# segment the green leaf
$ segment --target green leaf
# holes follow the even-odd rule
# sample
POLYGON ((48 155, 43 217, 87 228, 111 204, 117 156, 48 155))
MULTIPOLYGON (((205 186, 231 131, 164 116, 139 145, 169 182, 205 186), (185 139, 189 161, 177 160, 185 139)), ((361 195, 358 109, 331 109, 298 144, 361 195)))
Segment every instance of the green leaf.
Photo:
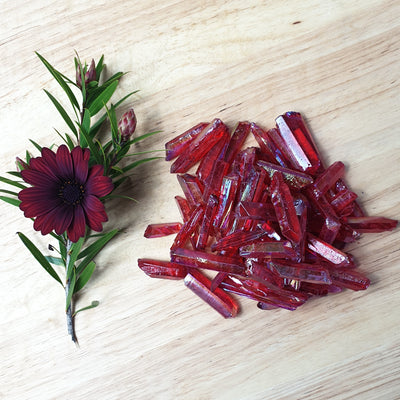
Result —
POLYGON ((13 176, 15 176, 21 179, 22 179, 21 173, 17 171, 8 171, 7 173, 13 176))
POLYGON ((0 200, 1 200, 12 205, 19 207, 21 201, 17 199, 5 196, 0 196, 0 200))
MULTIPOLYGON (((115 91, 118 85, 118 81, 114 81, 113 83, 105 87, 97 97, 91 103, 89 107, 89 111, 91 116, 93 116, 97 114, 104 106, 110 99, 115 91)), ((104 84, 102 87, 103 88, 104 84)))
POLYGON ((65 80, 64 81, 64 76, 59 72, 42 56, 37 52, 36 53, 37 55, 42 62, 59 84, 62 88, 66 94, 70 101, 72 105, 78 109, 79 109, 79 104, 75 96, 65 80))
POLYGON ((65 137, 56 129, 55 130, 56 132, 67 145, 71 152, 75 145, 71 137, 70 137, 66 132, 65 137))
POLYGON ((69 252, 70 256, 69 261, 67 267, 66 277, 68 280, 71 276, 73 269, 74 271, 74 266, 82 247, 84 241, 84 237, 81 237, 77 242, 72 244, 69 252))
POLYGON ((84 112, 82 120, 82 124, 80 126, 80 132, 82 133, 83 130, 83 135, 81 135, 80 139, 80 143, 81 147, 88 147, 88 142, 85 138, 89 136, 90 129, 91 117, 90 113, 88 109, 85 109, 84 112))
POLYGON ((118 143, 120 142, 119 137, 120 137, 120 133, 118 128, 118 124, 116 116, 115 109, 113 108, 108 109, 107 106, 105 106, 108 117, 110 122, 112 137, 113 143, 117 144, 118 143))
POLYGON ((91 309, 96 307, 100 304, 99 301, 92 301, 91 305, 84 307, 76 311, 73 315, 74 318, 78 313, 82 311, 91 309))
POLYGON ((0 189, 0 192, 16 196, 18 196, 18 193, 16 192, 11 191, 3 189, 0 189))
POLYGON ((102 164, 102 157, 96 144, 93 140, 81 127, 81 142, 83 138, 89 148, 91 153, 91 157, 93 157, 97 165, 98 164, 102 164))
POLYGON ((104 67, 104 55, 102 55, 98 62, 96 64, 96 78, 97 82, 99 82, 101 75, 101 73, 104 67))
POLYGON ((95 269, 96 265, 94 261, 91 261, 84 270, 83 270, 78 279, 75 286, 75 293, 76 293, 80 290, 86 285, 93 273, 95 269))
POLYGON ((17 232, 21 240, 31 253, 34 257, 49 274, 62 285, 62 282, 58 275, 52 267, 45 257, 39 250, 23 233, 19 232, 17 232))
POLYGON ((153 131, 155 132, 150 132, 137 137, 128 142, 129 145, 131 145, 146 138, 158 133, 162 132, 163 131, 153 131))
POLYGON ((74 290, 76 282, 76 274, 74 269, 70 280, 69 289, 66 300, 66 309, 67 311, 69 307, 71 302, 72 296, 74 294, 74 290))
MULTIPOLYGON (((54 96, 46 90, 44 89, 45 92, 52 102, 66 123, 73 133, 74 133, 75 137, 77 137, 77 132, 76 127, 68 114, 54 96)), ((33 142, 32 139, 31 142, 33 142)))
POLYGON ((42 146, 41 146, 37 143, 31 139, 28 140, 36 147, 36 148, 40 153, 42 150, 42 146))
POLYGON ((62 258, 49 256, 45 256, 46 260, 50 263, 54 265, 65 266, 64 260, 62 258))
POLYGON ((22 184, 13 180, 3 177, 0 176, 0 181, 19 188, 21 189, 25 189, 27 187, 22 184))
POLYGON ((139 202, 135 199, 131 197, 124 195, 108 195, 103 198, 106 200, 113 198, 118 198, 127 199, 135 202, 137 203, 139 202))
POLYGON ((126 166, 122 169, 124 173, 144 163, 154 160, 158 159, 162 159, 164 157, 149 157, 151 158, 147 158, 139 160, 138 160, 126 166))
POLYGON ((115 229, 105 234, 85 249, 79 254, 78 259, 85 257, 81 262, 77 268, 78 277, 82 272, 106 244, 118 233, 118 229, 115 229))
POLYGON ((124 181, 128 179, 128 177, 127 176, 123 176, 123 177, 115 181, 113 181, 114 189, 114 190, 121 185, 124 181))

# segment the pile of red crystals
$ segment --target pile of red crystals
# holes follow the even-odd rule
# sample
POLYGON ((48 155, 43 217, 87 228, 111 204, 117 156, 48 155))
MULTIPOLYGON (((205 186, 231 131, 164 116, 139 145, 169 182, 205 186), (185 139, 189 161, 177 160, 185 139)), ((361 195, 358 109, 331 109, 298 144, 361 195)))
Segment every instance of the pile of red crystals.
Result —
POLYGON ((325 167, 301 115, 296 112, 289 112, 276 118, 276 128, 266 131, 254 123, 239 122, 232 135, 220 118, 210 123, 200 123, 166 144, 166 160, 176 159, 171 166, 171 172, 176 174, 185 197, 175 196, 184 224, 178 222, 148 225, 144 237, 151 238, 177 233, 171 248, 170 261, 159 261, 151 259, 138 259, 139 267, 151 277, 184 280, 185 285, 225 317, 234 317, 238 311, 238 304, 227 292, 256 300, 260 309, 284 308, 293 311, 312 297, 339 292, 344 288, 363 290, 369 286, 370 280, 356 271, 354 258, 343 250, 345 244, 357 240, 361 233, 380 232, 395 229, 397 221, 381 217, 366 217, 356 201, 357 195, 348 188, 343 180, 345 165, 339 161, 325 167), (259 147, 242 148, 249 134, 254 135, 259 147), (196 173, 187 173, 198 163, 196 173), (214 276, 204 274, 205 270, 214 271, 214 276))

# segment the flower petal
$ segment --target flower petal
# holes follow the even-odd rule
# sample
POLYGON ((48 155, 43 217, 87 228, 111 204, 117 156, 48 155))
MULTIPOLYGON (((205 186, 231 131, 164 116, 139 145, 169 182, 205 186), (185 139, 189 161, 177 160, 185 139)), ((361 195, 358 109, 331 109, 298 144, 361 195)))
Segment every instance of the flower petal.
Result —
POLYGON ((37 158, 32 158, 29 163, 29 169, 38 171, 46 175, 52 180, 56 182, 57 180, 58 182, 58 175, 57 177, 58 170, 53 167, 52 164, 48 164, 44 158, 42 157, 35 157, 37 158))
POLYGON ((89 168, 88 164, 90 155, 90 151, 87 149, 83 149, 77 145, 71 152, 71 154, 74 166, 75 177, 80 184, 84 184, 86 181, 88 173, 88 168, 89 168))
POLYGON ((34 225, 34 229, 38 231, 41 231, 42 235, 46 235, 53 231, 55 227, 55 223, 57 214, 57 208, 55 208, 49 212, 46 213, 39 216, 35 219, 34 225))
POLYGON ((21 175, 24 181, 29 184, 36 186, 47 187, 54 186, 54 181, 51 176, 39 171, 30 169, 26 169, 21 171, 21 175))
POLYGON ((69 178, 69 179, 73 177, 73 165, 70 152, 69 151, 66 145, 61 145, 58 149, 56 155, 56 160, 59 170, 60 175, 64 178, 69 178))
POLYGON ((102 230, 102 223, 107 221, 108 219, 107 215, 105 211, 103 203, 96 197, 92 195, 88 195, 85 199, 83 203, 83 207, 85 212, 87 222, 89 227, 93 230, 99 232, 102 230))
POLYGON ((112 181, 109 177, 103 176, 95 176, 93 177, 89 177, 85 187, 86 191, 89 195, 94 195, 100 197, 102 197, 108 194, 112 191, 114 186, 113 185, 112 181))
POLYGON ((88 178, 89 180, 91 177, 98 176, 103 176, 104 172, 104 167, 101 165, 95 164, 97 165, 94 165, 90 168, 88 178))
POLYGON ((84 236, 85 234, 86 223, 85 216, 83 209, 80 205, 75 208, 74 215, 72 221, 67 230, 67 234, 69 239, 73 242, 78 242, 79 238, 84 236))
POLYGON ((74 208, 71 206, 67 206, 65 205, 58 208, 55 221, 55 229, 56 234, 60 235, 67 230, 71 223, 74 215, 74 208))

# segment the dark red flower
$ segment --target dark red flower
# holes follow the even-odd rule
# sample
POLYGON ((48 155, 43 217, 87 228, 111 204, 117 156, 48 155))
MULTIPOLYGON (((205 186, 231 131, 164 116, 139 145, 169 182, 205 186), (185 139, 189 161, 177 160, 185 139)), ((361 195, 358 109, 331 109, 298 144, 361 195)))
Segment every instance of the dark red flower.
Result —
POLYGON ((113 188, 111 179, 103 175, 103 166, 97 165, 89 168, 90 151, 77 146, 70 152, 66 145, 61 145, 55 153, 46 147, 42 149, 41 157, 32 158, 29 163, 29 167, 21 171, 22 179, 33 187, 21 190, 18 197, 21 201, 20 206, 26 218, 34 218, 34 229, 40 231, 44 235, 54 231, 59 235, 67 231, 68 238, 74 242, 85 235, 86 224, 93 230, 98 232, 102 230, 102 223, 108 220, 103 204, 98 198, 109 194, 113 188))

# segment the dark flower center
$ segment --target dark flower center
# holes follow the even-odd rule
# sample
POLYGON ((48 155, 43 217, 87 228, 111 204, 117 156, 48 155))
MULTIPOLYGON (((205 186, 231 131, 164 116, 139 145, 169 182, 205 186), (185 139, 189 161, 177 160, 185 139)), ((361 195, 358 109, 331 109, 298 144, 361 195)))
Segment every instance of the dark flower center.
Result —
POLYGON ((60 187, 59 192, 59 196, 63 201, 65 203, 71 205, 76 205, 80 204, 83 198, 84 194, 84 186, 77 183, 76 180, 69 180, 64 182, 60 187))

